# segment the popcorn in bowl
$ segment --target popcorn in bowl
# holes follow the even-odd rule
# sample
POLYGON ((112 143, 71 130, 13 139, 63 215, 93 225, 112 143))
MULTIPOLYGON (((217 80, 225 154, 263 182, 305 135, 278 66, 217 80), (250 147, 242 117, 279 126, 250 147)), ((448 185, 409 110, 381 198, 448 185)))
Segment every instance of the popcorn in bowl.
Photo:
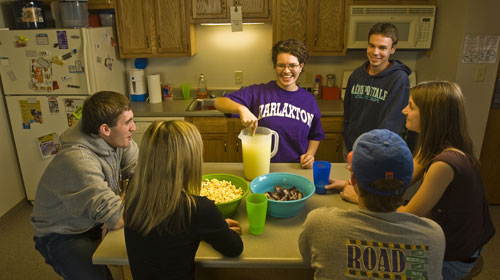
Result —
POLYGON ((211 179, 207 179, 203 180, 200 192, 200 196, 204 196, 211 200, 212 200, 216 203, 222 203, 230 201, 241 197, 244 191, 240 188, 235 188, 237 187, 230 182, 232 181, 220 180, 214 178, 211 179))

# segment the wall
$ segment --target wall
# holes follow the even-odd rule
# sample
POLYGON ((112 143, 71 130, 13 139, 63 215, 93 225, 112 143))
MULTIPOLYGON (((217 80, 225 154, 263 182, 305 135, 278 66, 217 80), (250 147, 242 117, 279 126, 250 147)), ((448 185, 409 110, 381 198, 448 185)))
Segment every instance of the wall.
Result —
POLYGON ((475 154, 479 159, 494 87, 499 58, 497 55, 496 63, 484 64, 471 64, 461 63, 461 56, 466 35, 500 35, 500 18, 498 14, 500 7, 500 1, 492 0, 475 1, 471 0, 438 0, 437 18, 432 49, 430 56, 422 56, 417 59, 417 70, 421 80, 442 79, 456 81, 461 87, 466 100, 466 108, 469 132, 472 138, 475 154), (474 74, 478 66, 486 66, 486 76, 484 82, 474 82, 474 74))
MULTIPOLYGON (((192 88, 197 88, 197 79, 200 73, 204 73, 208 81, 208 89, 229 88, 238 88, 242 85, 247 85, 267 82, 276 78, 271 59, 272 37, 272 25, 269 23, 260 25, 243 25, 244 32, 231 32, 230 26, 195 26, 195 37, 198 53, 192 57, 160 58, 149 59, 146 69, 147 74, 160 73, 162 82, 167 83, 174 87, 179 88, 182 83, 190 83, 192 88), (243 84, 235 84, 234 79, 235 70, 243 71, 243 84)), ((326 74, 332 73, 336 75, 339 87, 343 70, 353 70, 367 60, 366 52, 362 50, 349 50, 346 56, 334 57, 310 57, 303 71, 309 71, 312 75, 321 74, 326 80, 326 74)), ((399 50, 393 58, 403 60, 410 68, 414 68, 418 51, 399 50)), ((310 86, 305 80, 305 75, 301 75, 300 83, 304 86, 310 86)), ((127 68, 133 67, 133 59, 128 59, 127 68)))
MULTIPOLYGON (((0 176, 1 180, 0 187, 0 217, 25 198, 24 189, 18 164, 7 115, 6 107, 1 86, 0 88, 0 92, 2 92, 0 96, 0 136, 0 154, 2 157, 0 164, 0 176)), ((4 15, 8 10, 7 0, 0 1, 0 28, 8 27, 8 20, 5 19, 4 15)))

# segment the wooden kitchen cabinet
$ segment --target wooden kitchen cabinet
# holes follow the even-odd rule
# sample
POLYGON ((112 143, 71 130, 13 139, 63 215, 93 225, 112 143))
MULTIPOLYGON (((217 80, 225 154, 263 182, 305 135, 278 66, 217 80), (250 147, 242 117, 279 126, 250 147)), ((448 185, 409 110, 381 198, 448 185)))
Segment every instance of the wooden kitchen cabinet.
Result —
POLYGON ((187 1, 181 0, 172 0, 168 1, 156 0, 116 0, 116 16, 120 55, 123 58, 146 57, 189 56, 195 54, 194 35, 194 27, 189 23, 187 1))
POLYGON ((322 126, 325 133, 325 139, 321 141, 317 152, 315 156, 315 160, 322 160, 330 162, 344 162, 343 155, 343 139, 342 135, 343 127, 343 117, 322 117, 321 120, 322 126))
POLYGON ((88 9, 114 9, 114 1, 116 0, 88 0, 88 9))
POLYGON ((193 23, 229 23, 231 19, 230 7, 237 5, 242 7, 242 14, 243 22, 265 22, 271 20, 270 13, 270 0, 191 0, 192 11, 191 15, 193 23))
POLYGON ((309 50, 309 55, 345 55, 346 49, 345 23, 346 9, 346 0, 275 0, 273 8, 273 43, 290 38, 295 38, 305 42, 309 50))
POLYGON ((437 4, 437 0, 349 0, 348 4, 357 5, 435 5, 437 4))
POLYGON ((213 117, 185 117, 185 120, 194 124, 199 130, 203 140, 204 148, 203 154, 204 162, 242 162, 241 141, 238 136, 242 128, 239 118, 213 117))

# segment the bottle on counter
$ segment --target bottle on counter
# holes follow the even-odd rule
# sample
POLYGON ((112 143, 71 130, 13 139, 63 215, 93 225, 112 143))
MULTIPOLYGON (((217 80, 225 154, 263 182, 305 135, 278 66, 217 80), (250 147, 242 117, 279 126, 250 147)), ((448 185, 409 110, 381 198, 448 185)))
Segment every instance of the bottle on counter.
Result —
POLYGON ((312 92, 312 93, 316 99, 319 99, 320 97, 320 82, 319 78, 315 78, 314 86, 312 92))
POLYGON ((198 96, 198 98, 207 98, 208 96, 207 82, 205 78, 203 73, 202 72, 199 78, 197 94, 198 96))

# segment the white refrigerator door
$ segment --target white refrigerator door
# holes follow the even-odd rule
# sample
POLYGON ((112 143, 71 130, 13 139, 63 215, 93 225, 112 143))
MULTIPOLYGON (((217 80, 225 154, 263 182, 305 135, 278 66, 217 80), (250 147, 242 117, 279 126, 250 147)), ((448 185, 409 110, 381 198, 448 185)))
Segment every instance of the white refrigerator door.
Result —
POLYGON ((78 29, 42 29, 38 30, 0 30, 0 71, 5 95, 88 95, 87 82, 84 70, 82 30, 78 29))
POLYGON ((61 96, 57 97, 53 96, 7 96, 6 98, 12 130, 27 197, 27 199, 33 201, 35 198, 36 190, 40 179, 45 169, 52 159, 50 141, 44 143, 37 138, 55 133, 59 136, 68 128, 69 121, 67 115, 72 113, 77 105, 82 104, 86 96, 61 96), (23 116, 25 121, 29 119, 33 121, 29 126, 29 130, 23 127, 23 116), (51 105, 49 110, 49 98, 51 98, 51 105), (41 145, 45 152, 46 153, 42 153, 41 145), (52 99, 57 99, 57 103, 52 99), (37 121, 41 118, 41 122, 37 121))
POLYGON ((90 94, 105 90, 118 92, 125 95, 126 81, 126 75, 124 61, 118 58, 118 49, 116 45, 117 40, 114 36, 112 27, 100 27, 98 28, 83 28, 82 33, 84 40, 84 54, 86 69, 88 80, 88 86, 90 94))

